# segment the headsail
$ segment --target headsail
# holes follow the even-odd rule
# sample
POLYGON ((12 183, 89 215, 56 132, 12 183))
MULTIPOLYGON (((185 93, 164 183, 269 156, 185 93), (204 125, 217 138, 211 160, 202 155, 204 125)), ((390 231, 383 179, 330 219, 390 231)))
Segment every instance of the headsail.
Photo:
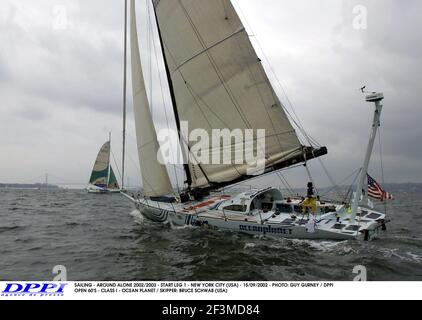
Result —
POLYGON ((118 190, 120 189, 119 184, 116 177, 112 167, 110 165, 110 172, 108 184, 108 189, 113 190, 118 190))
POLYGON ((89 183, 98 187, 103 188, 107 188, 108 179, 109 175, 110 150, 110 142, 106 142, 100 150, 95 163, 91 176, 89 183))
MULTIPOLYGON (((250 41, 247 33, 230 0, 211 1, 207 0, 153 0, 161 38, 164 45, 165 58, 170 72, 170 79, 174 92, 179 119, 189 123, 189 132, 198 129, 206 129, 211 137, 213 129, 255 129, 265 129, 265 167, 267 172, 294 164, 316 156, 312 148, 303 148, 276 94, 250 41)), ((247 179, 247 173, 250 168, 247 164, 236 164, 229 165, 201 164, 197 165, 189 164, 193 188, 205 188, 215 185, 228 184, 247 179)), ((210 153, 216 152, 210 146, 210 153)), ((258 141, 254 141, 255 149, 258 141)), ((319 152, 327 153, 325 149, 319 152)), ((189 147, 195 144, 190 142, 189 147)))
POLYGON ((131 51, 132 81, 135 119, 138 148, 138 153, 140 162, 144 191, 145 196, 150 197, 156 197, 169 195, 174 193, 166 167, 158 162, 158 155, 160 150, 152 117, 146 92, 144 79, 141 62, 138 39, 135 6, 135 1, 131 0, 131 51))

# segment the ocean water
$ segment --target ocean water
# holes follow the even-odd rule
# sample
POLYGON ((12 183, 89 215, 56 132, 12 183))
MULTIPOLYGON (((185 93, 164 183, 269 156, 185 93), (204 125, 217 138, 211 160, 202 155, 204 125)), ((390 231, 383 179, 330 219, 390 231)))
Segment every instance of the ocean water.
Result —
POLYGON ((344 242, 288 240, 268 238, 190 228, 173 229, 168 226, 153 223, 142 218, 130 203, 120 195, 93 195, 73 190, 0 190, 0 280, 53 280, 52 268, 57 265, 65 265, 69 281, 127 281, 131 280, 178 281, 306 281, 312 280, 331 281, 349 281, 354 278, 353 269, 356 265, 364 265, 368 271, 368 280, 397 281, 422 281, 422 188, 398 188, 395 193, 396 200, 388 206, 389 217, 392 221, 387 232, 375 241, 367 243, 351 241, 344 242))

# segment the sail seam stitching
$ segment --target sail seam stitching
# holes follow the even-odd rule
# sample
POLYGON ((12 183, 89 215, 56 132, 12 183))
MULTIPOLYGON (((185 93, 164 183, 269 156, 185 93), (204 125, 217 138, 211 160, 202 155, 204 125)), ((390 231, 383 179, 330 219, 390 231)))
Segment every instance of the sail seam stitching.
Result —
POLYGON ((240 33, 245 31, 245 28, 243 27, 239 29, 232 34, 221 40, 205 48, 201 51, 194 55, 190 58, 181 63, 179 66, 177 66, 173 72, 174 73, 178 71, 181 68, 188 63, 193 60, 212 49, 216 47, 240 33))

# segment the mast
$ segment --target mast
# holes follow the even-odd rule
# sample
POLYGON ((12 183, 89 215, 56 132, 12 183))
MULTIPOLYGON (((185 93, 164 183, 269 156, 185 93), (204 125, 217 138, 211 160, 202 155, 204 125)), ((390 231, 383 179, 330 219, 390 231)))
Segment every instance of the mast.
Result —
POLYGON ((109 132, 109 146, 110 144, 109 150, 109 154, 108 171, 107 181, 107 185, 106 189, 107 188, 110 180, 111 170, 111 159, 110 161, 111 155, 111 138, 112 134, 113 133, 109 132))
POLYGON ((371 134, 368 146, 363 165, 360 177, 352 207, 352 215, 350 220, 351 222, 355 221, 358 211, 359 204, 363 191, 365 180, 367 178, 368 170, 378 129, 380 126, 380 120, 383 106, 381 102, 384 98, 384 95, 381 93, 374 93, 367 96, 366 99, 367 102, 373 102, 375 105, 374 117, 373 121, 371 134))
MULTIPOLYGON (((170 71, 165 51, 164 43, 158 21, 157 13, 155 9, 155 2, 157 1, 152 0, 153 9, 156 22, 156 27, 157 27, 160 44, 166 72, 166 75, 170 93, 174 115, 179 137, 179 141, 183 144, 184 143, 188 143, 183 141, 181 130, 180 120, 175 93, 170 71)), ((181 144, 181 150, 184 162, 183 166, 186 174, 186 182, 188 185, 188 190, 190 190, 192 183, 192 178, 188 162, 189 157, 184 153, 185 148, 181 144)))
POLYGON ((122 147, 123 145, 122 154, 122 183, 121 187, 124 191, 125 177, 125 162, 126 140, 126 125, 127 103, 127 23, 128 17, 127 13, 128 5, 127 0, 125 0, 125 4, 124 6, 125 10, 124 19, 124 68, 123 91, 123 140, 122 147))

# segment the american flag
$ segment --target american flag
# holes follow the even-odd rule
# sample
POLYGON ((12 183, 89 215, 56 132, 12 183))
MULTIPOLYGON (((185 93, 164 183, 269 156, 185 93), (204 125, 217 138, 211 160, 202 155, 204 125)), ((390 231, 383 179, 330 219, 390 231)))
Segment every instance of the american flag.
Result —
POLYGON ((394 199, 393 195, 383 190, 383 189, 379 183, 368 174, 367 176, 368 178, 368 195, 372 198, 377 199, 383 201, 388 200, 392 200, 394 199))

